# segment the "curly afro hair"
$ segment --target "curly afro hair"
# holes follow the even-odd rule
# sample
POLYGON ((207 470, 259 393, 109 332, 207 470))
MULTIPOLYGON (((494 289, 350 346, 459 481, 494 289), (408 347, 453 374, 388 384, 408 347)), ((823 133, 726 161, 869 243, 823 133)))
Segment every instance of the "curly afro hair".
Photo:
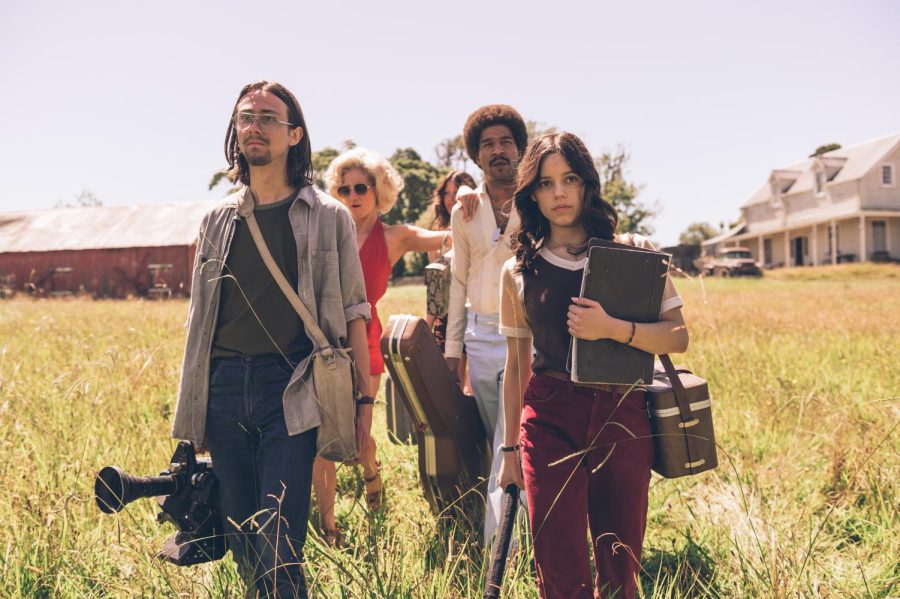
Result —
POLYGON ((481 107, 470 115, 465 124, 463 134, 467 152, 471 160, 478 164, 477 156, 481 133, 485 128, 495 125, 506 125, 511 131, 520 155, 525 151, 527 144, 527 131, 525 123, 521 116, 513 107, 503 104, 493 104, 481 107))

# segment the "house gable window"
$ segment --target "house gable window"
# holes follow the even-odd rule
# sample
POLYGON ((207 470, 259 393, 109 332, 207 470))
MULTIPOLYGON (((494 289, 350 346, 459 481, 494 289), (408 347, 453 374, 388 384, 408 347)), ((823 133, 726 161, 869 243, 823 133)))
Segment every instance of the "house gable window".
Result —
POLYGON ((815 191, 816 195, 822 195, 824 192, 826 177, 825 172, 821 170, 817 170, 814 174, 815 184, 815 191))
POLYGON ((771 208, 776 210, 781 208, 781 192, 777 183, 777 181, 773 180, 770 183, 770 194, 769 203, 771 208))
POLYGON ((887 187, 892 187, 895 185, 894 168, 894 164, 882 164, 881 169, 881 182, 882 186, 887 187))

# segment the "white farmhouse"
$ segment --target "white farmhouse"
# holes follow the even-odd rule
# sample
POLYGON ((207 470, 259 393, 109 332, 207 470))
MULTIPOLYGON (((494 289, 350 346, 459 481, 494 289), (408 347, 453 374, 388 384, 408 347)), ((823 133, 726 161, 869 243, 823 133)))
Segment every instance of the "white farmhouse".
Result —
POLYGON ((895 259, 900 257, 900 186, 897 181, 900 164, 900 133, 825 153, 772 171, 767 182, 741 207, 742 223, 730 231, 703 243, 703 255, 712 255, 722 247, 742 246, 750 250, 755 260, 768 267, 816 265, 858 261, 895 259))

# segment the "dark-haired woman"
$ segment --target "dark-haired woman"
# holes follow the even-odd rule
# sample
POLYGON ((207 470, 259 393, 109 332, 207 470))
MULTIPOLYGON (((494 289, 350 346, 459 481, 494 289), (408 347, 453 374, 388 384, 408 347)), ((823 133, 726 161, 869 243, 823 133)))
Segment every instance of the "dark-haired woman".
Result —
POLYGON ((584 144, 571 133, 554 133, 533 140, 520 166, 514 202, 521 218, 516 255, 506 263, 502 272, 501 331, 508 339, 503 401, 505 422, 504 457, 498 480, 502 489, 513 482, 526 490, 534 545, 538 588, 542 598, 594 597, 594 585, 600 597, 634 598, 646 518, 653 447, 644 393, 626 387, 572 383, 566 369, 566 358, 571 337, 589 340, 610 339, 656 354, 684 352, 689 339, 680 308, 682 301, 667 279, 659 323, 646 324, 625 321, 609 316, 597 302, 579 298, 588 238, 615 239, 643 247, 652 247, 648 240, 639 236, 615 237, 617 215, 601 197, 598 173, 584 144), (597 573, 593 583, 585 538, 588 525, 597 573))
MULTIPOLYGON (((453 208, 457 202, 457 191, 464 186, 474 189, 477 185, 473 177, 467 172, 454 170, 446 174, 440 181, 434 192, 432 199, 432 207, 434 214, 431 229, 441 231, 450 231, 450 218, 453 208)), ((429 252, 428 257, 431 262, 436 261, 439 252, 429 252)))
MULTIPOLYGON (((437 231, 450 231, 450 218, 453 208, 457 202, 456 198, 459 188, 475 188, 476 184, 473 177, 464 171, 451 171, 442 178, 434 192, 432 203, 434 214, 434 218, 431 228, 437 231)), ((429 313, 426 317, 426 322, 431 329, 440 348, 443 353, 446 338, 447 314, 439 315, 433 315, 429 313)), ((471 393, 466 375, 466 357, 464 352, 459 364, 457 375, 465 393, 471 393)), ((437 251, 428 253, 429 262, 434 262, 446 258, 445 262, 449 264, 453 254, 452 250, 444 252, 437 251)))

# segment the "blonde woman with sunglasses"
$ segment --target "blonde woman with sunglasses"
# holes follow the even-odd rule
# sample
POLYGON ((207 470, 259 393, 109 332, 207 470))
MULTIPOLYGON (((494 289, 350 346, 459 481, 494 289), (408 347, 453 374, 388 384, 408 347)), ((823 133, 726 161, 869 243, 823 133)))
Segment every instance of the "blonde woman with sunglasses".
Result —
MULTIPOLYGON (((406 224, 387 225, 382 222, 381 215, 387 213, 395 204, 404 185, 403 179, 386 159, 364 148, 354 148, 335 158, 327 169, 324 179, 327 191, 347 205, 356 227, 357 248, 363 269, 367 299, 372 308, 372 318, 367 327, 371 379, 369 389, 373 396, 377 393, 385 366, 379 347, 382 328, 376 306, 386 290, 389 277, 394 266, 407 252, 429 252, 439 250, 442 246, 449 247, 449 231, 433 231, 406 224)), ((334 514, 335 488, 335 464, 326 460, 316 459, 313 482, 319 506, 321 526, 328 541, 336 545, 340 539, 334 514)), ((370 435, 364 447, 358 448, 366 487, 366 501, 369 509, 374 511, 382 507, 383 487, 379 465, 376 460, 376 443, 370 435)))

